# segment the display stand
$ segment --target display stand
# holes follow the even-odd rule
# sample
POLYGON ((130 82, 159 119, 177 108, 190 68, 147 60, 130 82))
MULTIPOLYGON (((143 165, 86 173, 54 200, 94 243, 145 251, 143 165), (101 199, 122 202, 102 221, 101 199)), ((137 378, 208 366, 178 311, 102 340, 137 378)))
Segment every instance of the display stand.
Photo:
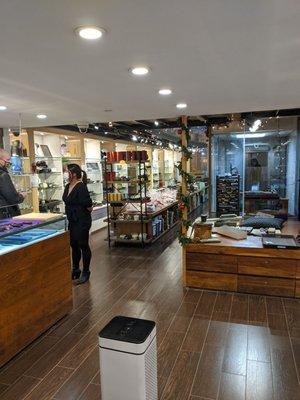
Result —
POLYGON ((164 164, 163 162, 164 167, 163 172, 164 170, 164 186, 167 187, 173 187, 175 182, 174 169, 174 151, 170 150, 164 150, 164 164))
POLYGON ((103 175, 101 159, 101 145, 99 140, 87 138, 88 139, 84 139, 85 170, 87 174, 88 182, 87 186, 94 205, 92 213, 92 223, 91 232, 94 232, 102 228, 106 227, 105 220, 107 216, 106 209, 106 205, 104 204, 103 189, 103 175))
POLYGON ((217 176, 217 180, 216 184, 217 188, 217 194, 216 205, 217 217, 223 214, 233 214, 240 215, 240 175, 235 176, 217 176))
POLYGON ((32 173, 31 164, 33 160, 30 156, 30 138, 27 133, 28 132, 22 130, 19 136, 16 137, 13 133, 9 133, 9 140, 10 148, 6 150, 9 152, 11 156, 12 166, 11 177, 15 187, 17 191, 26 194, 25 201, 18 206, 22 214, 34 211, 38 211, 38 208, 36 206, 34 189, 32 187, 32 173))
MULTIPOLYGON (((126 160, 118 161, 104 161, 105 188, 107 201, 108 242, 111 247, 111 242, 120 243, 128 242, 133 243, 140 243, 143 247, 147 241, 146 234, 144 227, 144 220, 147 220, 147 209, 146 204, 149 200, 147 197, 147 186, 146 161, 137 160, 139 161, 129 160, 126 156, 126 160), (127 205, 131 205, 135 211, 131 214, 135 217, 131 220, 120 220, 120 215, 126 212, 127 205), (113 168, 118 165, 127 166, 127 176, 122 176, 122 180, 116 173, 113 168), (131 234, 127 224, 135 224, 135 228, 139 227, 138 237, 129 239, 131 234), (137 168, 138 173, 136 177, 129 177, 129 167, 137 168), (134 193, 129 190, 133 187, 139 189, 134 193), (124 185, 128 187, 124 191, 124 185), (140 197, 133 198, 132 195, 140 197), (112 236, 112 230, 114 233, 112 236)), ((116 156, 122 152, 115 152, 116 156)), ((139 154, 140 152, 134 152, 139 154)))
POLYGON ((152 153, 152 188, 154 189, 158 189, 160 186, 160 170, 159 155, 159 151, 158 149, 154 149, 152 153))
POLYGON ((39 208, 40 212, 63 212, 63 205, 62 198, 64 186, 63 185, 63 168, 62 161, 61 146, 64 141, 57 135, 36 131, 34 133, 34 142, 35 162, 38 179, 38 188, 39 208))

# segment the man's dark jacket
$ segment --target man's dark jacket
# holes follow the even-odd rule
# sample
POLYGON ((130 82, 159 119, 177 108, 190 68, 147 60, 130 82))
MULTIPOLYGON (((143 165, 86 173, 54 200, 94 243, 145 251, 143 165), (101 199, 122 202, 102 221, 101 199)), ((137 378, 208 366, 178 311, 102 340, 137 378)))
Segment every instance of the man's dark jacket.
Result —
POLYGON ((10 176, 6 168, 0 165, 0 218, 15 216, 20 214, 19 208, 17 205, 23 202, 23 196, 17 192, 14 186, 10 176), (3 207, 8 206, 10 207, 3 207))

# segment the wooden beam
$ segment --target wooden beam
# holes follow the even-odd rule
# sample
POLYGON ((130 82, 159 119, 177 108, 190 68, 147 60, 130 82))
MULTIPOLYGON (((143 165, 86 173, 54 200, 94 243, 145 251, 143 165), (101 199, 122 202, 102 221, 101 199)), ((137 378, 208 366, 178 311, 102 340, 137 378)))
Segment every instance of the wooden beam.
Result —
MULTIPOLYGON (((182 273, 183 285, 186 286, 186 251, 185 246, 182 246, 182 273)), ((186 196, 188 192, 187 185, 187 183, 185 178, 183 175, 182 180, 181 188, 182 192, 182 195, 186 196)), ((185 129, 182 129, 181 138, 181 145, 187 147, 187 137, 185 129)), ((183 172, 187 172, 187 159, 184 153, 182 153, 182 168, 183 172)), ((188 209, 184 207, 183 214, 183 220, 187 220, 188 218, 188 209)), ((182 125, 187 126, 187 116, 182 116, 181 119, 182 125)), ((185 235, 187 234, 187 230, 186 226, 182 225, 182 234, 185 235)))
MULTIPOLYGON (((181 145, 187 147, 187 139, 186 132, 183 128, 182 130, 181 139, 181 145)), ((182 193, 185 197, 188 193, 187 186, 186 178, 185 180, 183 176, 182 178, 182 193)), ((182 153, 182 167, 183 173, 187 172, 187 159, 184 153, 182 153)), ((183 219, 187 220, 188 218, 188 210, 185 208, 183 212, 183 219)), ((182 125, 187 126, 187 118, 186 116, 182 116, 181 121, 182 119, 182 125)), ((187 230, 185 226, 183 226, 182 229, 182 233, 186 235, 187 230)))
POLYGON ((0 128, 0 147, 3 148, 4 148, 4 133, 3 128, 0 128))

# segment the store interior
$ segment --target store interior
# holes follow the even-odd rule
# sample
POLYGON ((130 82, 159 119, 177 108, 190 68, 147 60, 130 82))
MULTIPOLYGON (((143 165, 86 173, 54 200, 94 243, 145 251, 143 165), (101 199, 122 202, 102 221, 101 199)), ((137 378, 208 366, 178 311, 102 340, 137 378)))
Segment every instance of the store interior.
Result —
POLYGON ((3 282, 0 288, 0 400, 300 400, 300 178, 299 33, 300 1, 290 0, 284 2, 165 0, 159 3, 140 0, 74 1, 2 0, 0 16, 1 55, 0 60, 0 271, 3 282))
MULTIPOLYGON (((200 123, 198 117, 187 117, 188 129, 182 123, 182 118, 147 121, 146 127, 138 122, 91 123, 83 134, 77 126, 3 129, 3 146, 11 155, 10 175, 17 190, 27 195, 20 208, 21 216, 0 222, 0 254, 3 261, 14 274, 14 258, 20 253, 19 271, 30 268, 30 273, 20 281, 20 296, 15 297, 16 304, 22 304, 23 316, 12 320, 9 312, 2 317, 20 337, 18 344, 11 336, 3 353, 0 374, 4 395, 14 393, 18 379, 28 379, 18 361, 19 356, 32 377, 33 387, 20 385, 23 399, 39 397, 41 392, 50 393, 47 384, 52 375, 69 368, 72 377, 54 385, 58 398, 67 399, 70 393, 75 398, 101 398, 98 349, 95 332, 112 317, 119 314, 136 318, 155 319, 159 331, 158 388, 168 398, 180 399, 186 391, 214 399, 221 399, 213 385, 203 386, 207 365, 204 357, 214 349, 222 355, 222 370, 212 370, 210 375, 224 391, 232 390, 224 380, 225 374, 234 377, 239 370, 225 365, 227 359, 214 336, 227 338, 224 347, 231 358, 230 340, 244 339, 238 347, 236 358, 252 345, 248 334, 256 341, 264 334, 265 346, 270 347, 274 328, 280 337, 285 333, 272 319, 282 315, 289 318, 286 329, 293 338, 297 311, 298 283, 297 272, 298 254, 296 250, 262 249, 259 236, 248 236, 249 245, 238 240, 218 239, 211 231, 211 221, 218 221, 218 226, 237 227, 250 218, 266 217, 285 222, 281 232, 297 236, 299 209, 298 161, 299 137, 298 131, 299 117, 294 116, 295 109, 254 115, 234 114, 205 116, 200 123), (94 204, 90 237, 93 253, 91 281, 82 287, 72 285, 69 274, 68 233, 62 194, 67 183, 66 166, 76 162, 87 174, 87 187, 94 204), (181 358, 188 351, 192 355, 197 354, 198 368, 189 371, 196 383, 174 383, 172 368, 186 368, 190 364, 170 357, 178 351, 181 358), (49 351, 38 348, 39 336, 43 331, 41 344, 53 341, 53 352, 58 351, 65 340, 65 349, 52 359, 49 351), (77 374, 87 369, 90 375, 77 387, 77 374), (45 279, 45 273, 48 282, 36 289, 32 282, 45 279), (35 266, 46 256, 43 269, 38 273, 35 266), (185 217, 195 225, 185 231, 185 217), (39 305, 34 315, 30 311, 37 298, 39 305), (49 301, 44 295, 44 291, 56 293, 49 301), (170 336, 174 330, 179 344, 173 343, 170 336), (184 150, 186 128, 190 138, 184 150), (104 306, 104 318, 95 316, 104 306), (206 241, 221 242, 222 249, 206 241), (245 262, 249 277, 240 269, 245 262), (290 264, 294 272, 283 267, 282 263, 290 264), (204 338, 204 334, 213 341, 213 347, 204 338), (250 333, 248 325, 259 331, 250 333), (33 327, 23 332, 24 324, 33 327), (60 284, 55 281, 59 270, 60 284), (24 305, 24 296, 30 300, 24 305), (33 366, 28 366, 32 356, 33 366), (204 354, 199 355, 200 345, 204 354)), ((254 367, 252 356, 248 355, 241 363, 243 384, 235 387, 241 400, 250 375, 249 366, 254 367)), ((255 366, 273 368, 271 360, 263 365, 259 360, 255 366)), ((14 284, 6 287, 8 302, 14 284)), ((291 361, 289 376, 295 372, 291 361)), ((265 396, 267 388, 263 387, 260 395, 265 396)), ((273 384, 277 385, 276 377, 272 376, 273 384)), ((290 393, 277 388, 278 393, 290 393)), ((213 364, 218 360, 211 354, 213 364)), ((295 352, 293 340, 290 349, 295 352)))

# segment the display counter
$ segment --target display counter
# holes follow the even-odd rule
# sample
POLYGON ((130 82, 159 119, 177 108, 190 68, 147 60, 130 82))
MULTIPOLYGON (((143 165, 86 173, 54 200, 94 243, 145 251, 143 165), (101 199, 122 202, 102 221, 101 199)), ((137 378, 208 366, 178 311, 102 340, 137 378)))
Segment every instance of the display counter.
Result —
MULTIPOLYGON (((300 250, 295 250, 268 248, 264 248, 260 237, 249 236, 244 240, 236 240, 215 235, 220 238, 220 243, 192 243, 187 245, 183 250, 183 265, 184 281, 186 286, 195 288, 220 290, 267 295, 294 297, 300 297, 300 250)), ((282 231, 283 234, 296 236, 300 228, 300 223, 297 221, 288 221, 282 231)))
POLYGON ((1 307, 0 312, 1 327, 0 332, 0 367, 4 364, 63 317, 72 310, 72 285, 70 271, 69 235, 66 231, 66 222, 64 217, 50 214, 36 214, 34 215, 4 220, 0 220, 0 272, 2 279, 0 290, 1 307))
MULTIPOLYGON (((143 207, 143 213, 139 212, 136 206, 131 207, 131 211, 129 210, 125 211, 124 205, 117 203, 115 205, 111 202, 110 215, 110 221, 115 235, 113 239, 116 243, 139 244, 141 243, 142 235, 144 235, 143 242, 145 244, 153 244, 161 238, 172 229, 179 225, 180 222, 178 210, 178 201, 170 199, 167 201, 158 201, 154 207, 154 202, 149 202, 149 210, 147 205, 147 202, 143 207), (146 207, 148 208, 147 212, 144 211, 146 207)), ((200 213, 200 208, 203 204, 202 199, 203 190, 198 190, 190 193, 190 207, 189 205, 190 214, 200 213)))

